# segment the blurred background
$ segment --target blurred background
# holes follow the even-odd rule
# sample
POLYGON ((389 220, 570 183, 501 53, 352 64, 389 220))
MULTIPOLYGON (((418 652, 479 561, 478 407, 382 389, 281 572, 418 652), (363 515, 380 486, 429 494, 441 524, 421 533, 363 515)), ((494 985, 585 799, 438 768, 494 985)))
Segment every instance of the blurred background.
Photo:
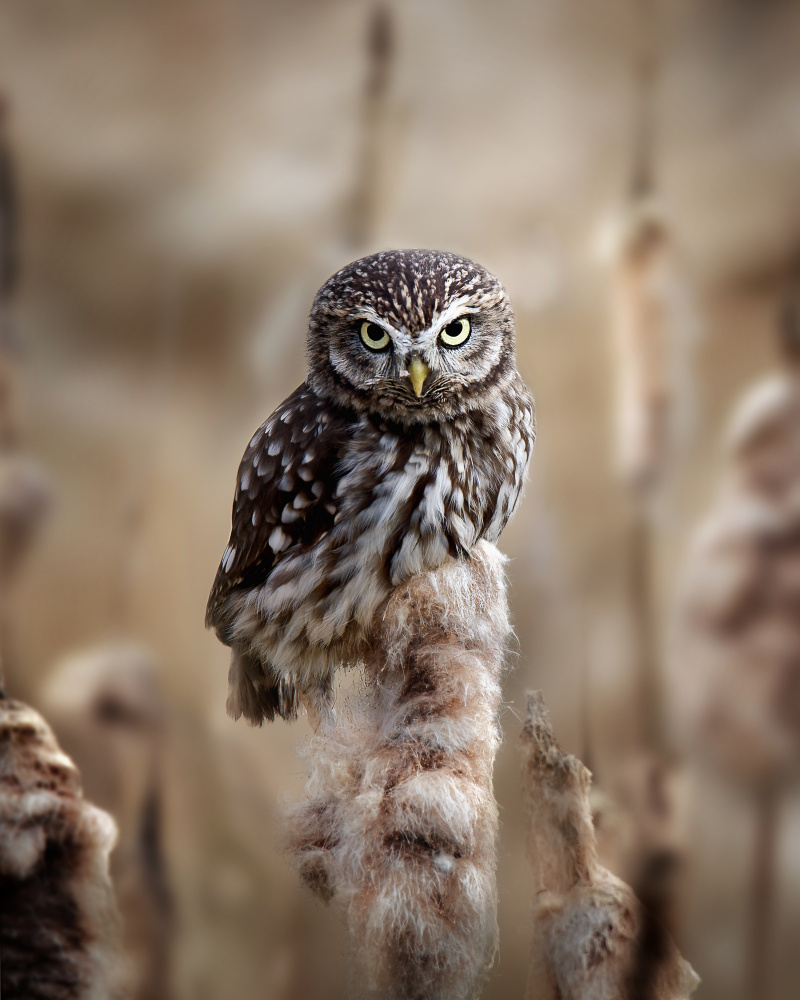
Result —
POLYGON ((537 398, 538 440, 526 500, 505 534, 517 644, 511 657, 495 786, 503 823, 499 872, 501 948, 484 996, 522 997, 530 945, 530 883, 525 865, 516 743, 526 688, 543 689, 561 742, 593 768, 603 857, 646 892, 648 863, 668 857, 671 877, 653 891, 684 953, 701 976, 700 998, 797 997, 800 987, 800 784, 800 570, 797 566, 800 419, 794 385, 800 178, 800 7, 789 0, 497 0, 179 0, 114 3, 7 0, 0 9, 2 264, 2 618, 7 691, 43 710, 83 771, 87 795, 116 815, 122 832, 113 864, 141 999, 344 998, 349 958, 340 918, 304 893, 281 852, 280 798, 302 793, 307 722, 250 729, 224 715, 228 653, 203 627, 204 604, 228 533, 236 466, 253 430, 304 377, 305 319, 317 286, 346 261, 380 248, 427 245, 478 259, 505 282, 517 312, 519 368, 537 398), (41 528, 22 566, 15 549, 41 528), (772 467, 750 475, 765 448, 772 467))

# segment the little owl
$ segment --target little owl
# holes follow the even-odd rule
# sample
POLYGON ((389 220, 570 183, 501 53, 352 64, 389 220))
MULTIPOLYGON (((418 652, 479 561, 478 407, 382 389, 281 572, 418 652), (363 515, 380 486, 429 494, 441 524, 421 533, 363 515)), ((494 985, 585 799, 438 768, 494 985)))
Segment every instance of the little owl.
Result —
POLYGON ((495 542, 518 504, 534 440, 533 400, 515 367, 514 320, 508 297, 498 280, 475 262, 447 253, 408 249, 378 253, 345 266, 322 285, 311 310, 307 339, 309 375, 252 436, 239 468, 232 517, 232 532, 209 597, 206 622, 232 651, 227 709, 235 719, 243 715, 254 725, 275 717, 294 718, 301 702, 315 715, 330 705, 333 672, 338 666, 357 662, 369 638, 371 622, 394 588, 415 574, 438 568, 447 558, 466 559, 479 539, 495 542))

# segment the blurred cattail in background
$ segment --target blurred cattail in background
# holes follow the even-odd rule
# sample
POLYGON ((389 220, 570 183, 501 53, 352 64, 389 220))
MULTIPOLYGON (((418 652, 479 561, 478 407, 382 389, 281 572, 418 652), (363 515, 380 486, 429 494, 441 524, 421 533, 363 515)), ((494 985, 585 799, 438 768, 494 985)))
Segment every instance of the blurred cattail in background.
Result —
POLYGON ((674 673, 680 676, 681 712, 675 714, 692 743, 736 781, 752 787, 780 782, 800 764, 800 556, 797 549, 800 527, 800 388, 791 372, 763 381, 746 394, 734 414, 728 434, 726 475, 714 506, 697 533, 689 558, 681 600, 674 658, 674 673))
POLYGON ((8 108, 0 97, 0 912, 0 994, 9 1000, 107 997, 111 1000, 128 995, 118 912, 109 873, 109 856, 118 834, 113 818, 84 799, 78 769, 61 750, 47 722, 29 706, 6 697, 4 674, 14 663, 12 588, 50 502, 50 484, 40 464, 22 449, 17 398, 19 347, 13 327, 13 300, 18 278, 19 244, 18 210, 13 157, 7 130, 8 108))
POLYGON ((633 664, 638 747, 617 774, 614 787, 603 783, 588 791, 605 863, 612 861, 656 922, 675 930, 677 879, 684 855, 681 822, 683 785, 667 750, 662 685, 659 552, 670 499, 678 472, 678 459, 693 422, 694 400, 692 357, 698 326, 686 279, 678 262, 674 228, 659 191, 657 160, 657 85, 664 73, 663 36, 664 11, 654 0, 636 0, 634 44, 634 123, 627 197, 607 235, 610 266, 611 322, 613 339, 616 472, 625 495, 626 539, 621 550, 633 664))
POLYGON ((678 444, 686 438, 694 408, 690 362, 698 326, 682 276, 677 267, 669 220, 653 189, 633 193, 619 220, 613 272, 613 326, 617 365, 617 454, 620 471, 631 490, 650 499, 663 483, 678 444))
POLYGON ((660 65, 661 20, 655 0, 637 0, 638 27, 634 81, 635 114, 628 196, 610 230, 612 327, 615 361, 616 449, 618 470, 629 497, 629 598, 634 627, 644 746, 647 751, 660 753, 663 749, 658 628, 656 604, 658 531, 665 497, 669 494, 679 447, 691 427, 694 404, 691 363, 698 327, 687 285, 676 259, 675 238, 657 186, 656 99, 660 65))
MULTIPOLYGON (((5 358, 14 353, 16 341, 13 324, 12 305, 18 282, 20 253, 19 242, 18 197, 15 165, 8 130, 9 109, 7 99, 4 94, 0 93, 0 353, 5 358)), ((6 439, 8 422, 6 416, 8 401, 3 380, 0 396, 0 438, 6 439)))
POLYGON ((366 36, 367 69, 362 102, 358 153, 356 158, 353 185, 349 202, 346 206, 343 233, 345 242, 356 257, 374 241, 386 195, 387 169, 384 161, 390 154, 396 156, 399 150, 389 144, 391 126, 388 103, 392 64, 395 57, 396 29, 391 7, 383 2, 376 2, 369 12, 366 36))
POLYGON ((0 92, 0 691, 4 690, 2 676, 8 671, 14 648, 12 615, 9 607, 12 584, 38 530, 50 502, 50 487, 46 474, 37 460, 24 452, 20 444, 20 420, 18 394, 20 350, 13 323, 14 300, 19 278, 19 243, 18 200, 13 151, 8 131, 10 113, 6 99, 0 92))
POLYGON ((45 720, 25 704, 0 698, 0 958, 0 991, 5 1000, 29 1000, 34 997, 55 1000, 121 999, 128 996, 119 931, 119 919, 108 869, 110 853, 116 838, 114 819, 83 799, 79 772, 59 747, 45 720))
POLYGON ((725 470, 715 503, 697 531, 688 559, 675 624, 673 664, 676 729, 683 744, 751 796, 756 817, 751 876, 751 905, 746 979, 747 996, 755 1000, 768 997, 770 990, 770 946, 773 939, 779 804, 782 790, 800 772, 800 373, 798 349, 797 287, 790 281, 777 332, 783 370, 758 382, 743 395, 731 418, 725 444, 725 470))
POLYGON ((42 702, 65 744, 83 764, 83 781, 92 798, 115 816, 119 829, 119 842, 113 854, 111 869, 123 923, 123 944, 131 969, 131 999, 136 1000, 167 1000, 172 996, 171 965, 175 932, 174 907, 164 851, 162 823, 163 801, 162 760, 167 709, 158 685, 156 666, 146 649, 118 643, 69 657, 55 668, 42 691, 42 702))

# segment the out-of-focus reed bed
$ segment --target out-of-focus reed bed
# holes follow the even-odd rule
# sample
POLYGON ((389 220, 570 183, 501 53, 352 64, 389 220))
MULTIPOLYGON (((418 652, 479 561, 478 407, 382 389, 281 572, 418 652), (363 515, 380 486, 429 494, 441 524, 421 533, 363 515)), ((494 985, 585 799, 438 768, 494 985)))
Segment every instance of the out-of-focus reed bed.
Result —
POLYGON ((41 464, 21 445, 19 373, 21 349, 14 325, 14 303, 19 277, 20 236, 18 218, 19 209, 16 171, 13 153, 7 132, 9 110, 4 95, 0 94, 0 693, 4 690, 3 676, 13 655, 13 629, 8 607, 13 583, 37 533, 50 500, 50 485, 41 464))
POLYGON ((172 980, 175 909, 164 850, 163 754, 168 711, 157 682, 157 668, 148 651, 130 644, 116 643, 71 656, 56 666, 41 694, 42 704, 61 736, 84 761, 84 779, 101 794, 106 808, 114 815, 120 832, 111 860, 111 872, 122 919, 122 941, 129 968, 129 995, 132 1000, 167 1000, 174 995, 172 980))
POLYGON ((109 857, 117 838, 115 819, 83 798, 80 773, 71 759, 63 753, 48 723, 27 704, 8 698, 3 674, 14 659, 12 592, 21 567, 30 549, 50 500, 49 482, 39 463, 22 449, 17 389, 21 351, 13 325, 13 300, 17 282, 19 250, 18 211, 13 155, 5 133, 7 108, 0 98, 0 993, 6 1000, 121 998, 130 996, 127 966, 120 935, 120 919, 109 871, 109 857))
POLYGON ((800 393, 796 315, 791 307, 780 329, 785 368, 751 387, 738 402, 729 424, 724 447, 725 468, 713 506, 697 530, 689 553, 676 616, 672 668, 673 723, 677 740, 696 757, 713 767, 750 799, 755 822, 751 859, 748 940, 741 974, 748 997, 757 1000, 770 996, 774 980, 775 888, 779 881, 780 803, 800 772, 800 393))

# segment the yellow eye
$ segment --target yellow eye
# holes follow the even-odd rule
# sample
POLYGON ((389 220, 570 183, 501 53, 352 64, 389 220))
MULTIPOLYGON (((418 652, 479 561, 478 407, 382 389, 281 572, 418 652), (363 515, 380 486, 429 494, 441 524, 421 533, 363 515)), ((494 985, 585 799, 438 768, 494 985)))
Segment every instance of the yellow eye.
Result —
POLYGON ((367 321, 362 321, 360 328, 360 337, 365 346, 372 350, 377 351, 383 350, 389 345, 390 341, 389 335, 377 324, 367 321))
POLYGON ((447 347, 457 347, 463 345, 469 337, 471 328, 469 321, 465 316, 449 324, 440 331, 439 338, 442 344, 447 347))

